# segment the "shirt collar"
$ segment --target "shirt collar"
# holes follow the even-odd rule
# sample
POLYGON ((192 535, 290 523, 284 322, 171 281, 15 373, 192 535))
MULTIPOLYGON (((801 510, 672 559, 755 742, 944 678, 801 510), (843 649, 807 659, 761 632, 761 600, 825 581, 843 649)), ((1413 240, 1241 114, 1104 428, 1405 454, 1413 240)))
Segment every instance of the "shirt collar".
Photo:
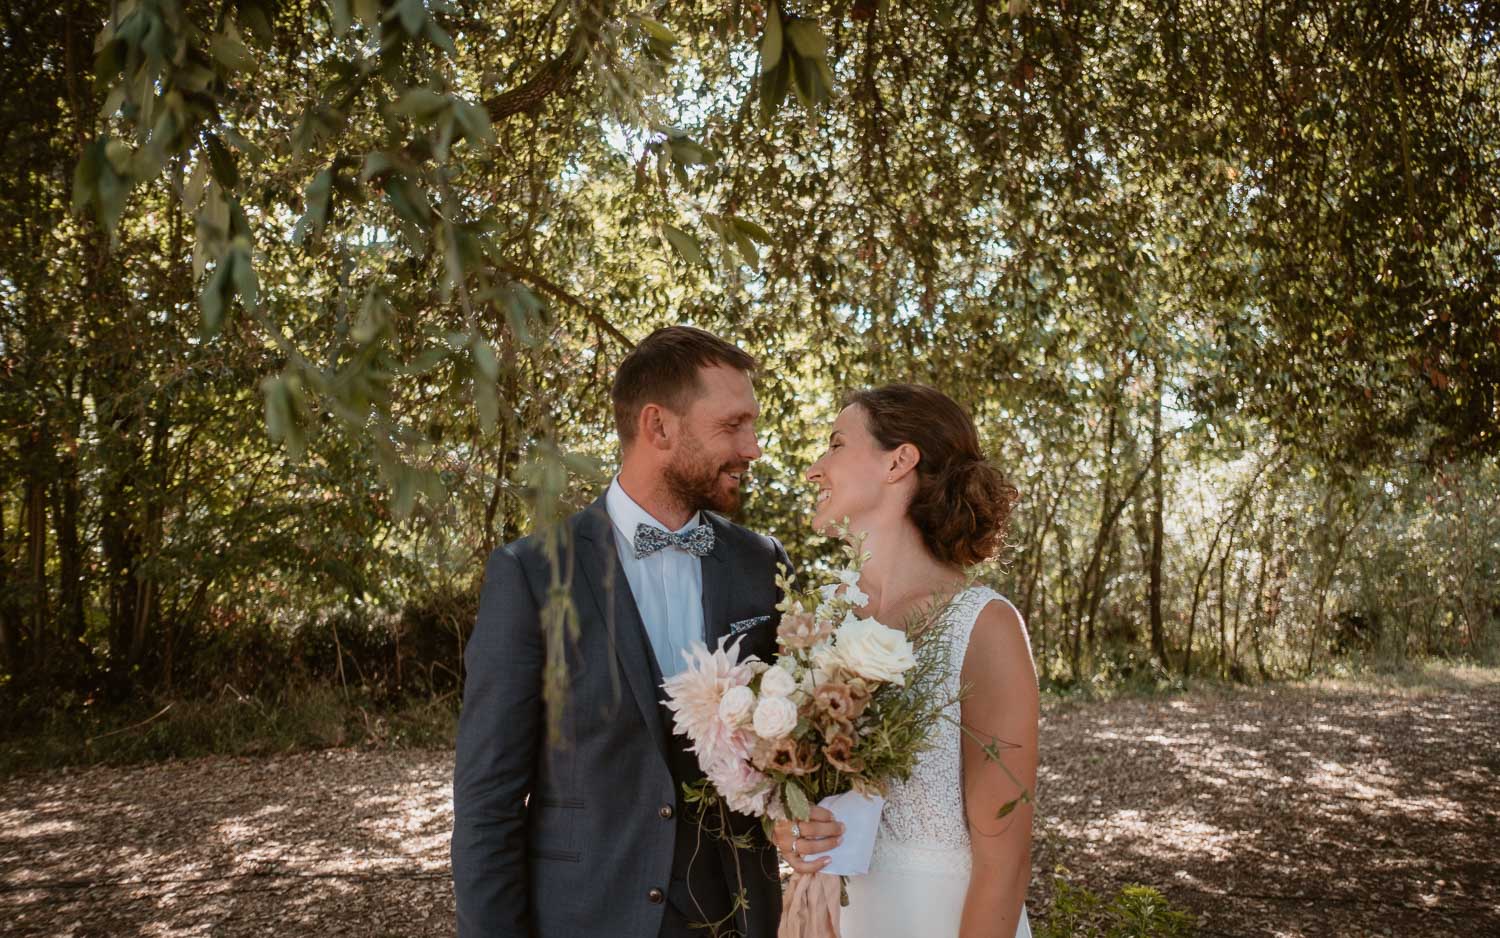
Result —
MULTIPOLYGON (((606 509, 613 523, 622 537, 629 543, 633 543, 636 530, 641 523, 664 529, 663 524, 653 517, 627 494, 620 484, 617 475, 606 492, 606 509)), ((695 512, 688 522, 672 533, 688 532, 702 524, 702 512, 695 512)))

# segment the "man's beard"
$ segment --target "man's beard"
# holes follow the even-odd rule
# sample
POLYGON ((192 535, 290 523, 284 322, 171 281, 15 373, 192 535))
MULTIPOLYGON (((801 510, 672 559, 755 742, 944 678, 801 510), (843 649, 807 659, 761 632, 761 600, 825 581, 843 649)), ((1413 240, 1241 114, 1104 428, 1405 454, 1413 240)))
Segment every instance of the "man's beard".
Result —
POLYGON ((741 505, 741 486, 726 490, 718 483, 720 474, 726 472, 744 472, 748 467, 743 464, 726 463, 718 464, 707 459, 695 440, 690 439, 678 459, 663 470, 663 478, 671 496, 690 512, 709 510, 728 516, 736 515, 741 505))

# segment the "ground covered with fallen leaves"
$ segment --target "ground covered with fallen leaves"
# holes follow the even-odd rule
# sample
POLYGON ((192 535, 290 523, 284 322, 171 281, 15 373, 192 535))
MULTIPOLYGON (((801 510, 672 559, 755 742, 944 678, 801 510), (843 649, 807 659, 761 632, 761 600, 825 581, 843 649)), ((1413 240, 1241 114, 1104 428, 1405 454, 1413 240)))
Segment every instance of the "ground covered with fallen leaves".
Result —
MULTIPOLYGON (((1175 903, 1198 914, 1202 936, 1500 936, 1500 672, 1444 668, 1397 680, 1307 684, 1045 705, 1032 908, 1044 916, 1054 868, 1064 866, 1073 882, 1102 893, 1131 881, 1156 885, 1175 903)), ((336 750, 263 758, 214 758, 121 768, 106 767, 19 776, 0 782, 0 921, 7 936, 155 936, 440 936, 454 931, 446 847, 451 823, 450 751, 336 750)))

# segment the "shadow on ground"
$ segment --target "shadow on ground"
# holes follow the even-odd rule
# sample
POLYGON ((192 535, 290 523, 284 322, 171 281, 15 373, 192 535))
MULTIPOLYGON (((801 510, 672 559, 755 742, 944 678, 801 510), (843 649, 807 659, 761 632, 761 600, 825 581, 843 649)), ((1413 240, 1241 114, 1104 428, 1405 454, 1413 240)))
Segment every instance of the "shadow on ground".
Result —
POLYGON ((211 758, 124 769, 101 768, 13 780, 0 787, 0 914, 9 935, 115 936, 136 934, 158 936, 320 935, 401 936, 452 935, 453 907, 446 852, 451 823, 450 753, 329 751, 265 759, 211 758))
POLYGON ((1446 680, 1431 686, 1305 686, 1121 701, 1066 709, 1046 716, 1035 866, 1040 873, 1062 864, 1090 887, 1137 882, 1152 884, 1202 917, 1200 935, 1367 936, 1500 935, 1500 689, 1492 673, 1487 680, 1446 680))
MULTIPOLYGON (((1271 688, 1049 707, 1045 717, 1032 908, 1044 915, 1052 868, 1066 865, 1074 882, 1101 892, 1130 881, 1153 884, 1202 917, 1202 936, 1474 936, 1500 933, 1500 678, 1491 673, 1469 680, 1377 688, 1333 685, 1271 688)), ((259 759, 214 758, 128 768, 98 768, 16 778, 0 783, 0 919, 15 936, 452 935, 453 906, 447 870, 451 753, 410 751, 332 751, 259 759)))

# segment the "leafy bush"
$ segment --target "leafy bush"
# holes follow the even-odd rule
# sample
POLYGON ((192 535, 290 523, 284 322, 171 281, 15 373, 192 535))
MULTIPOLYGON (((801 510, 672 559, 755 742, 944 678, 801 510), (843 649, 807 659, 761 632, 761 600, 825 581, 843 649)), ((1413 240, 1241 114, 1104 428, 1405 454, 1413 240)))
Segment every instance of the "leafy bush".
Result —
POLYGON ((1130 884, 1105 899, 1084 887, 1068 883, 1068 870, 1059 868, 1053 880, 1052 901, 1042 922, 1033 927, 1035 938, 1183 938, 1195 934, 1196 918, 1192 913, 1173 907, 1161 892, 1152 887, 1130 884))
POLYGON ((96 707, 68 699, 39 714, 27 728, 6 735, 0 745, 0 777, 20 771, 81 764, 122 764, 215 754, 258 755, 350 745, 439 748, 452 745, 456 731, 457 695, 451 692, 438 697, 377 700, 368 691, 344 693, 331 685, 296 681, 275 692, 243 693, 226 684, 218 695, 129 706, 96 707))

